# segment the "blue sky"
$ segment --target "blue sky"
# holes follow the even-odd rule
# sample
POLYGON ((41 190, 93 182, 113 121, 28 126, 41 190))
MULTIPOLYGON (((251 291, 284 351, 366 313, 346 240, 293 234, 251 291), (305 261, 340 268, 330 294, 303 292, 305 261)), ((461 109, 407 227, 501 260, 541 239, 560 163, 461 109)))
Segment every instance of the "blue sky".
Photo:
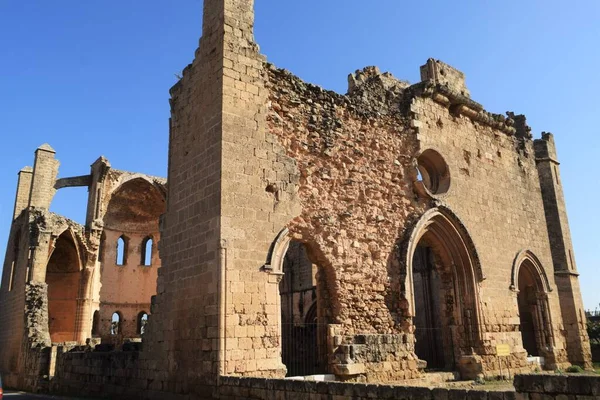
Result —
MULTIPOLYGON (((569 2, 555 0, 505 1, 466 0, 461 2, 377 0, 369 3, 356 0, 256 0, 256 37, 263 53, 276 65, 287 68, 305 80, 339 92, 346 92, 347 74, 368 65, 375 65, 413 83, 419 81, 419 66, 431 57, 440 59, 465 72, 472 97, 494 113, 513 111, 526 114, 536 138, 542 130, 555 133, 577 262, 586 308, 595 308, 600 302, 600 277, 596 252, 600 244, 595 229, 600 223, 595 203, 600 191, 598 168, 600 142, 597 119, 600 114, 600 51, 600 2, 593 0, 569 2)), ((46 141, 54 147, 61 162, 60 176, 87 174, 91 163, 102 154, 107 157, 115 168, 166 176, 168 127, 168 90, 176 81, 176 76, 192 59, 201 30, 202 0, 157 1, 114 1, 36 0, 20 1, 0 0, 0 179, 3 189, 0 193, 0 255, 4 252, 13 206, 17 170, 32 163, 34 149, 46 141)), ((84 220, 86 189, 62 189, 56 197, 52 209, 79 221, 84 220)))

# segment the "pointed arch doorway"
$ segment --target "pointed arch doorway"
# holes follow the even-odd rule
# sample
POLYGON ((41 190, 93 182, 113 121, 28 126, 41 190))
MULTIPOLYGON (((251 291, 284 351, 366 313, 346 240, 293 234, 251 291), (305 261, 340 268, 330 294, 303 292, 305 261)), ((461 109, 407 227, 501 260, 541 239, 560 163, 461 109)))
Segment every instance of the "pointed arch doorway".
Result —
MULTIPOLYGON (((474 245, 465 228, 451 211, 442 207, 438 207, 425 213, 415 227, 410 237, 406 254, 406 292, 409 303, 409 314, 412 318, 415 342, 415 352, 419 359, 427 362, 427 370, 460 370, 462 357, 473 355, 481 346, 480 327, 479 282, 484 279, 474 245)), ((462 376, 470 376, 470 371, 461 371, 462 376)))
POLYGON ((517 255, 513 267, 511 289, 517 293, 517 302, 520 324, 519 328, 521 335, 523 347, 529 356, 541 356, 548 359, 548 365, 552 366, 555 361, 554 347, 555 341, 550 310, 548 302, 548 293, 552 291, 548 279, 540 261, 531 251, 523 251, 517 255))

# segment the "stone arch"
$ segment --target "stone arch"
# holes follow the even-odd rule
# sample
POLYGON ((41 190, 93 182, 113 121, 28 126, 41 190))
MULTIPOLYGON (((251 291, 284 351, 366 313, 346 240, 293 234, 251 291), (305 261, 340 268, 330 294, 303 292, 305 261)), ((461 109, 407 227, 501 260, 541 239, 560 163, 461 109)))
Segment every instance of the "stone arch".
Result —
POLYGON ((81 239, 71 227, 67 227, 56 233, 53 233, 53 237, 51 243, 50 250, 48 256, 48 262, 50 261, 56 250, 58 246, 59 240, 62 238, 67 238, 71 240, 76 252, 77 256, 77 268, 80 272, 82 270, 85 264, 85 246, 81 240, 81 239))
POLYGON ((552 290, 543 266, 534 253, 528 250, 524 250, 518 253, 513 264, 510 289, 517 293, 515 297, 519 314, 519 326, 523 347, 528 354, 534 356, 542 356, 546 359, 548 368, 556 363, 556 354, 554 353, 555 339, 552 327, 552 317, 549 304, 548 295, 552 290))
POLYGON ((535 282, 539 285, 538 289, 545 293, 548 293, 552 291, 547 275, 541 263, 535 254, 529 250, 522 250, 517 255, 514 260, 512 268, 510 289, 514 291, 518 291, 519 285, 519 274, 520 268, 524 265, 531 265, 538 278, 535 282))
POLYGON ((404 244, 402 254, 403 263, 401 263, 401 275, 407 279, 405 291, 409 306, 408 312, 410 316, 414 311, 414 305, 410 299, 412 284, 411 278, 412 268, 412 256, 421 238, 434 227, 437 236, 441 239, 445 237, 448 241, 449 245, 446 250, 452 250, 452 254, 466 261, 472 272, 474 279, 471 285, 475 289, 478 283, 482 281, 486 278, 483 272, 475 245, 463 223, 460 220, 448 207, 440 206, 429 210, 424 213, 410 231, 409 237, 404 244))
POLYGON ((58 235, 53 242, 46 268, 45 281, 48 286, 48 329, 52 342, 79 341, 81 334, 80 330, 81 326, 79 319, 81 314, 81 306, 80 297, 83 283, 83 257, 78 240, 72 229, 68 228, 58 235))
POLYGON ((404 246, 401 275, 404 279, 403 290, 406 302, 405 315, 411 319, 411 327, 415 338, 417 357, 421 352, 430 365, 435 368, 452 369, 459 368, 466 378, 471 372, 462 370, 462 366, 474 362, 465 359, 472 356, 474 349, 482 347, 481 325, 480 283, 484 278, 479 259, 473 242, 464 226, 453 212, 445 207, 437 207, 424 213, 413 228, 404 246))
POLYGON ((270 246, 266 261, 261 270, 278 276, 277 285, 279 315, 277 332, 281 335, 282 361, 288 371, 288 376, 307 375, 327 372, 327 327, 332 319, 332 295, 331 280, 334 275, 329 266, 318 264, 324 259, 318 252, 316 244, 306 240, 293 237, 289 229, 285 228, 276 237, 270 246), (289 282, 289 278, 295 274, 290 271, 290 251, 303 253, 303 276, 310 275, 312 283, 310 288, 303 284, 297 287, 289 282), (300 341, 294 344, 290 338, 300 341), (310 263, 310 268, 306 268, 306 263, 310 263))
POLYGON ((158 232, 158 218, 164 213, 166 205, 166 198, 164 190, 158 183, 153 181, 142 175, 133 175, 124 180, 111 192, 110 196, 103 219, 105 228, 122 232, 158 232))
POLYGON ((266 262, 263 268, 266 271, 274 273, 283 273, 283 260, 288 249, 290 243, 292 239, 288 228, 284 228, 284 229, 280 231, 276 238, 272 243, 269 249, 266 262))

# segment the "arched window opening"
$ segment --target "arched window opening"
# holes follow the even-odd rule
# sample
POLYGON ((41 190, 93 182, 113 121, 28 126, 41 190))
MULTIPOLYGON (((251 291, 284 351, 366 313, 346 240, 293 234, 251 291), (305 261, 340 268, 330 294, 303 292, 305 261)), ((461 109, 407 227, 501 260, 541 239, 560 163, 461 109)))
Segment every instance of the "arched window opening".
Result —
POLYGON ((325 373, 327 367, 326 360, 326 325, 319 318, 319 302, 317 278, 317 267, 309 258, 305 244, 292 240, 283 259, 282 271, 284 274, 280 284, 281 324, 282 344, 282 362, 287 366, 287 376, 304 376, 325 373))
POLYGON ((92 337, 97 337, 99 334, 99 311, 97 310, 93 312, 92 327, 92 337))
POLYGON ((141 254, 141 265, 147 266, 151 266, 152 264, 153 243, 153 239, 151 237, 147 237, 142 241, 141 254))
POLYGON ((148 322, 148 314, 144 311, 143 311, 138 314, 137 325, 137 333, 142 336, 145 332, 146 326, 148 322))
POLYGON ((113 335, 118 335, 121 331, 121 316, 119 312, 114 312, 112 315, 110 330, 110 334, 113 335))
POLYGON ((116 265, 121 266, 125 265, 127 260, 127 242, 126 237, 122 236, 117 240, 116 265))
POLYGON ((444 330, 442 324, 442 317, 443 313, 441 301, 442 285, 440 274, 435 264, 435 258, 431 247, 424 244, 418 244, 413 256, 413 275, 415 314, 413 321, 416 339, 415 350, 420 359, 427 361, 427 369, 444 369, 446 362, 446 358, 444 354, 444 330))

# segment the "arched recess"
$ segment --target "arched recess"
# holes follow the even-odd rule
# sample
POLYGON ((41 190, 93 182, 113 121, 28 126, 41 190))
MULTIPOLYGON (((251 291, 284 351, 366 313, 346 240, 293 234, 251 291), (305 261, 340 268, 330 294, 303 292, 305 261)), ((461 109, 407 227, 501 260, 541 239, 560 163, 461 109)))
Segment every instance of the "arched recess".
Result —
POLYGON ((278 286, 279 311, 278 330, 281 334, 282 362, 287 367, 287 376, 299 376, 327 373, 327 325, 333 318, 332 306, 331 277, 327 275, 327 268, 318 264, 319 258, 309 243, 293 239, 287 228, 280 232, 271 246, 263 270, 281 276, 278 286))
POLYGON ((100 319, 100 315, 99 310, 95 310, 93 314, 92 321, 92 332, 91 330, 92 337, 98 337, 100 333, 99 331, 100 319))
POLYGON ((536 285, 539 285, 539 290, 546 293, 553 291, 550 284, 544 269, 541 263, 535 254, 529 250, 523 250, 518 253, 514 260, 512 268, 511 281, 510 289, 514 291, 518 290, 519 284, 519 272, 521 267, 524 263, 535 270, 535 274, 537 277, 536 285))
POLYGON ((160 216, 165 212, 166 202, 165 194, 158 185, 144 177, 136 177, 125 181, 113 191, 109 200, 103 220, 105 228, 113 231, 128 232, 147 232, 151 233, 158 232, 158 222, 160 216))
POLYGON ((412 319, 415 335, 415 351, 420 359, 427 361, 429 368, 450 370, 458 367, 462 356, 471 355, 475 348, 480 348, 482 344, 481 333, 481 309, 479 297, 479 284, 484 278, 475 247, 465 227, 452 211, 444 207, 437 207, 426 212, 415 225, 405 245, 404 258, 405 270, 400 272, 404 280, 404 292, 408 306, 405 314, 412 319))
POLYGON ((530 356, 540 356, 549 357, 551 361, 553 357, 552 351, 555 345, 555 340, 552 327, 552 322, 548 300, 548 293, 552 290, 543 266, 537 257, 530 250, 523 250, 516 256, 513 265, 510 289, 517 293, 517 302, 519 313, 521 335, 523 347, 530 356))
POLYGON ((53 249, 47 264, 45 281, 48 286, 48 328, 52 342, 77 341, 79 335, 77 331, 78 326, 79 304, 78 299, 80 292, 82 263, 82 258, 78 242, 71 230, 67 229, 57 237, 53 245, 53 249))
POLYGON ((103 338, 110 335, 110 330, 106 328, 107 321, 115 308, 121 310, 126 321, 120 328, 119 335, 130 337, 136 336, 136 314, 130 314, 132 307, 138 311, 150 309, 151 297, 156 294, 158 269, 161 265, 160 255, 157 250, 160 242, 160 218, 167 208, 164 188, 159 181, 145 176, 124 174, 119 176, 120 182, 110 193, 110 199, 106 205, 102 220, 104 225, 105 255, 101 269, 99 295, 101 314, 104 320, 104 327, 101 333, 103 338), (116 246, 120 240, 122 245, 116 246))

